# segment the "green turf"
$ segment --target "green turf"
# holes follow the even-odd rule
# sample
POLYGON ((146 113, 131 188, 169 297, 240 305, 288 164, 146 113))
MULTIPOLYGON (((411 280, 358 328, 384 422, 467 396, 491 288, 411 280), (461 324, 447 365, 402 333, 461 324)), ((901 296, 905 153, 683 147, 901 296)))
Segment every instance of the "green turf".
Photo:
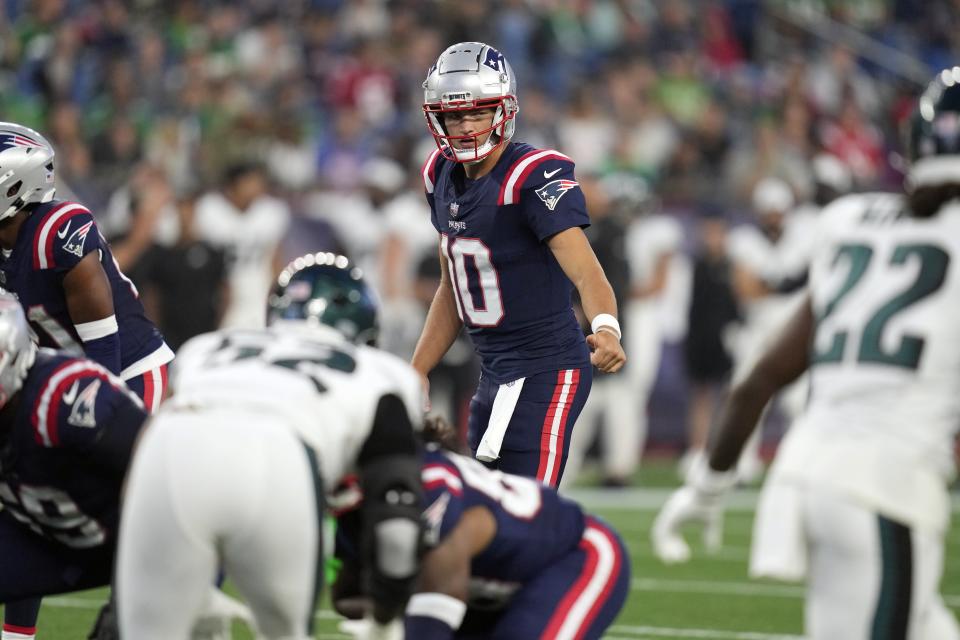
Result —
MULTIPOLYGON (((714 557, 699 555, 687 565, 669 567, 662 565, 652 554, 648 536, 655 510, 629 505, 629 494, 624 494, 623 507, 590 509, 611 522, 626 540, 632 557, 633 585, 627 604, 608 635, 609 639, 628 640, 669 638, 694 640, 699 638, 767 640, 800 634, 802 630, 802 586, 749 581, 746 572, 752 514, 749 510, 727 511, 724 549, 714 557)), ((98 590, 46 600, 42 611, 39 638, 43 640, 72 640, 84 637, 106 592, 98 590)), ((948 544, 943 589, 948 605, 956 608, 960 603, 960 524, 955 521, 948 544)), ((337 630, 331 612, 323 608, 318 615, 317 638, 346 639, 337 630)), ((234 638, 251 638, 250 634, 237 626, 234 638)))

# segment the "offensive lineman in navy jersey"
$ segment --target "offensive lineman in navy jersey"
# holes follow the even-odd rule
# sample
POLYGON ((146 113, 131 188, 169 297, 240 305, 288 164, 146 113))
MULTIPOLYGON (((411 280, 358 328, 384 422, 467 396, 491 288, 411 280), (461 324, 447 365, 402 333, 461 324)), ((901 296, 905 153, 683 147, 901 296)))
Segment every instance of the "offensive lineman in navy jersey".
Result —
POLYGON ((573 161, 561 153, 511 141, 518 107, 515 75, 502 54, 486 44, 470 42, 455 44, 442 53, 424 81, 426 120, 438 146, 428 159, 422 172, 433 223, 440 235, 441 283, 432 303, 411 363, 425 378, 449 348, 462 326, 466 326, 482 362, 482 377, 470 406, 469 445, 478 459, 503 471, 533 477, 553 487, 559 484, 568 451, 570 433, 588 395, 591 382, 591 364, 610 374, 625 364, 613 292, 582 230, 589 222, 583 195, 575 179, 573 161), (593 332, 585 341, 571 307, 572 288, 577 288, 593 332))
MULTIPOLYGON (((580 506, 530 479, 490 470, 474 460, 430 444, 422 456, 421 474, 427 507, 423 513, 425 551, 416 593, 406 607, 406 638, 433 640, 492 638, 599 638, 613 621, 625 602, 630 582, 630 557, 619 535, 609 525, 583 511, 580 506)), ((348 618, 359 619, 366 605, 358 575, 362 566, 355 552, 362 517, 356 508, 363 492, 347 489, 333 499, 340 507, 335 555, 343 562, 331 595, 335 610, 348 618)), ((423 437, 446 448, 455 445, 455 431, 442 420, 427 418, 423 437)), ((354 621, 341 624, 341 629, 358 638, 367 638, 365 623, 354 621)))
MULTIPOLYGON (((141 402, 119 379, 93 361, 34 346, 22 308, 11 294, 0 291, 0 504, 0 554, 3 558, 3 569, 0 573, 0 603, 108 585, 111 579, 119 519, 121 487, 134 443, 147 415, 141 402)), ((36 628, 11 625, 4 627, 4 638, 33 637, 36 628)))
MULTIPOLYGON (((86 356, 120 378, 143 399, 148 411, 158 407, 166 385, 167 364, 174 356, 153 323, 146 317, 134 286, 119 269, 90 212, 80 204, 54 199, 54 150, 45 138, 32 129, 11 123, 0 123, 0 248, 4 253, 0 266, 0 286, 16 295, 25 309, 34 339, 40 346, 61 349, 77 356, 86 356)), ((5 609, 5 628, 0 635, 1 640, 29 640, 33 634, 14 635, 6 627, 34 628, 39 607, 38 602, 12 603, 5 609)))

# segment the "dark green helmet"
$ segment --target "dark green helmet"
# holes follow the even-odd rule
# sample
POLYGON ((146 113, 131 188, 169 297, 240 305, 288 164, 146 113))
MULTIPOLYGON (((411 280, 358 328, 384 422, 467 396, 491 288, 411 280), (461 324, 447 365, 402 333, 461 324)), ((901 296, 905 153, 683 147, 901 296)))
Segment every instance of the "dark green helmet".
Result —
POLYGON ((360 268, 355 267, 345 256, 330 253, 316 253, 298 257, 287 265, 280 274, 268 298, 267 324, 272 324, 279 320, 302 320, 327 325, 334 328, 354 343, 373 345, 379 332, 377 313, 378 305, 374 291, 364 282, 360 268))
POLYGON ((946 183, 960 183, 960 67, 953 67, 942 71, 933 79, 919 99, 917 107, 910 120, 907 144, 911 163, 909 176, 913 186, 934 186, 946 183))

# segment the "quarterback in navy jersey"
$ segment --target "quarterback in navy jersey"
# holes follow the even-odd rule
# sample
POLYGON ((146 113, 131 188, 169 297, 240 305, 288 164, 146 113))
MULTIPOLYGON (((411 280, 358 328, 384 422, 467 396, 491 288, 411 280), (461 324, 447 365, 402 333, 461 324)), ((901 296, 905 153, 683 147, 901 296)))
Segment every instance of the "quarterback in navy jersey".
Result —
POLYGON ((558 486, 569 446, 569 435, 590 390, 592 364, 604 372, 616 372, 624 363, 614 294, 582 230, 589 222, 584 197, 575 178, 573 161, 562 153, 511 141, 518 107, 514 74, 502 54, 483 43, 459 43, 448 48, 429 71, 424 86, 426 119, 439 148, 426 161, 422 173, 433 224, 440 235, 441 281, 411 363, 425 377, 436 365, 465 325, 481 358, 482 376, 470 407, 469 444, 476 457, 490 466, 558 486), (593 333, 584 340, 570 303, 576 286, 593 333))
POLYGON ((0 235, 3 258, 0 268, 0 286, 16 294, 25 309, 36 340, 40 346, 62 349, 79 356, 86 355, 126 381, 129 387, 141 396, 149 410, 156 410, 166 383, 166 364, 173 359, 173 354, 154 325, 146 316, 134 285, 119 269, 89 210, 79 203, 54 199, 54 150, 38 132, 10 123, 0 123, 0 166, 10 169, 0 180, 0 235))
MULTIPOLYGON (((0 603, 106 585, 111 579, 119 518, 121 488, 134 442, 147 416, 141 401, 116 377, 95 362, 48 349, 38 349, 31 341, 23 310, 13 296, 5 292, 0 293, 0 504, 0 554, 4 559, 0 579, 0 603)), ((17 625, 4 625, 4 637, 31 637, 36 629, 17 625)))

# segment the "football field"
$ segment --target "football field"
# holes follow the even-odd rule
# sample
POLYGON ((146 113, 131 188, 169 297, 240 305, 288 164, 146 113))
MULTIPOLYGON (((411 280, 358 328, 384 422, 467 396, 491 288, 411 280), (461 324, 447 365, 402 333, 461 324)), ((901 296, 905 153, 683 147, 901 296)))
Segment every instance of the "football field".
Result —
MULTIPOLYGON (((581 490, 575 495, 588 509, 612 522, 627 542, 632 558, 632 588, 626 606, 606 637, 611 640, 671 639, 760 640, 799 640, 802 636, 802 585, 749 581, 746 571, 756 491, 740 491, 732 500, 726 515, 724 548, 715 556, 696 555, 687 565, 665 566, 653 555, 649 542, 649 531, 658 506, 669 492, 664 489, 631 489, 615 491, 581 490)), ((107 591, 97 590, 46 599, 44 603, 38 637, 43 640, 72 640, 85 638, 107 591)), ((955 612, 960 610, 960 533, 955 519, 948 544, 943 589, 947 603, 955 612)), ((316 638, 346 640, 348 636, 337 632, 337 616, 325 606, 317 614, 316 638)), ((247 630, 237 624, 233 638, 252 638, 247 630)))

